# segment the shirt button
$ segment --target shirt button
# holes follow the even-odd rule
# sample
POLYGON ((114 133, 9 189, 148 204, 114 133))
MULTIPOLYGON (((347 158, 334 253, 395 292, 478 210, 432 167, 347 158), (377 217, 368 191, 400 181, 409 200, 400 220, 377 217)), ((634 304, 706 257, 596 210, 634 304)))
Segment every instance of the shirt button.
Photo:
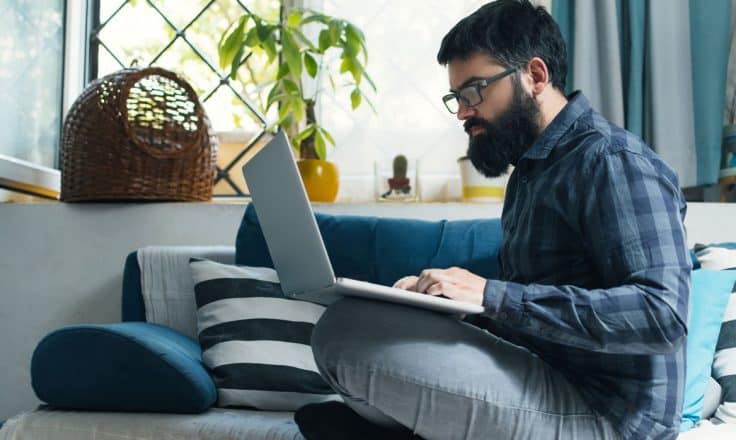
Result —
POLYGON ((527 176, 523 176, 521 179, 522 184, 523 183, 527 183, 528 182, 528 178, 527 176))

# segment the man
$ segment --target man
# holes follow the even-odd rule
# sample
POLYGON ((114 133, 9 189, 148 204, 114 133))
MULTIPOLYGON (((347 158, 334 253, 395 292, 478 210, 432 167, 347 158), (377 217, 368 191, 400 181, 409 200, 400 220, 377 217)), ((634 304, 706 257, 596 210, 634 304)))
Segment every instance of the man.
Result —
POLYGON ((476 168, 491 177, 514 165, 502 214, 503 239, 499 258, 500 280, 486 280, 460 268, 432 269, 397 281, 397 287, 484 305, 484 314, 462 321, 424 311, 352 299, 339 301, 327 310, 313 333, 313 350, 319 368, 331 386, 343 396, 345 403, 310 405, 297 412, 296 421, 307 438, 410 438, 417 435, 429 439, 676 438, 684 389, 685 347, 690 264, 683 223, 686 208, 676 175, 640 139, 603 119, 580 92, 565 97, 566 51, 559 29, 547 12, 523 0, 497 0, 459 22, 443 39, 437 60, 448 67, 451 92, 443 100, 462 122, 469 137, 469 155, 476 168))

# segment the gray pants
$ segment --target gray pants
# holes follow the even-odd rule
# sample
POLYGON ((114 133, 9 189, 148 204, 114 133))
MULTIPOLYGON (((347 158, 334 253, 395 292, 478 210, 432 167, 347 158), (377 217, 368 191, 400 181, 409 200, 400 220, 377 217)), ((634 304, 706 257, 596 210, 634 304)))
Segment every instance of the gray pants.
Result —
POLYGON ((313 351, 319 369, 328 382, 356 412, 372 422, 386 426, 404 425, 425 439, 614 439, 620 437, 607 421, 593 413, 574 387, 562 375, 526 349, 512 344, 488 332, 450 317, 410 307, 358 299, 343 299, 329 307, 316 326, 312 338, 313 351))

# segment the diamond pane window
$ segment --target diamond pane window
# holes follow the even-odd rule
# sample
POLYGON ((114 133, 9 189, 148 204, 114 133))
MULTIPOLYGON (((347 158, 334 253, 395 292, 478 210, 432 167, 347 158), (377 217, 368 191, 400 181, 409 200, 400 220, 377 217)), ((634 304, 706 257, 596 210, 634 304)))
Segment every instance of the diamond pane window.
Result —
POLYGON ((276 20, 281 12, 281 2, 276 0, 99 0, 100 24, 93 32, 93 49, 97 55, 97 78, 123 68, 133 66, 157 66, 176 72, 190 83, 201 100, 214 128, 221 140, 220 151, 218 155, 218 174, 215 184, 215 195, 248 195, 240 170, 240 165, 251 149, 263 138, 267 117, 275 119, 275 115, 263 115, 268 89, 255 84, 268 84, 277 74, 275 67, 266 67, 265 55, 251 54, 235 80, 230 80, 227 75, 229 69, 220 69, 217 48, 221 35, 247 8, 276 20))

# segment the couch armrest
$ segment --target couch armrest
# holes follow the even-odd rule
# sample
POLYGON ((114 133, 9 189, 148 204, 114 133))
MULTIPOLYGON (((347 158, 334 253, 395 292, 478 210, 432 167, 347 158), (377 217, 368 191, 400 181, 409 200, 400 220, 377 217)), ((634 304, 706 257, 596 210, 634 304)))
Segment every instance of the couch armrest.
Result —
POLYGON ((194 413, 206 411, 215 401, 217 396, 213 380, 201 362, 201 350, 195 342, 173 330, 159 325, 140 322, 128 322, 113 324, 93 324, 68 326, 52 332, 39 343, 33 354, 31 365, 32 386, 39 399, 59 408, 95 410, 194 413))

